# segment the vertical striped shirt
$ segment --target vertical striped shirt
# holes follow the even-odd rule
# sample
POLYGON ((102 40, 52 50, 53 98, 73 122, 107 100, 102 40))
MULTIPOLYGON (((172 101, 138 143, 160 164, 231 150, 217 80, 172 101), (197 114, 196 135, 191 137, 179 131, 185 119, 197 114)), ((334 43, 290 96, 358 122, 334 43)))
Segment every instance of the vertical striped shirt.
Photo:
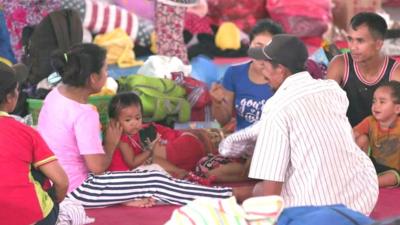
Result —
POLYGON ((360 150, 354 141, 350 124, 346 115, 348 100, 345 93, 334 80, 315 80, 306 71, 289 76, 282 84, 274 96, 269 99, 263 109, 263 114, 260 121, 261 127, 255 148, 249 175, 252 178, 274 181, 283 182, 282 193, 286 206, 290 207, 294 206, 344 204, 348 207, 366 214, 371 212, 377 200, 378 194, 378 185, 377 176, 372 163, 366 154, 360 150))

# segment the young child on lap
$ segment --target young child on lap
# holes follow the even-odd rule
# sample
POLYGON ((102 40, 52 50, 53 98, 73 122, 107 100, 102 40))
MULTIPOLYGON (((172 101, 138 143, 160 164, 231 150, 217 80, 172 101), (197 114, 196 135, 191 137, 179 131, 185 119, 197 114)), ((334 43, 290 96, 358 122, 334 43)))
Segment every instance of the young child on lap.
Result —
POLYGON ((382 85, 375 90, 372 105, 372 115, 367 117, 361 122, 353 128, 357 144, 371 157, 378 175, 379 185, 381 187, 390 187, 399 186, 400 182, 400 121, 398 118, 400 111, 400 82, 395 81, 391 81, 382 85))
POLYGON ((131 170, 143 165, 153 164, 158 164, 163 169, 175 178, 184 179, 207 185, 207 180, 198 177, 191 172, 195 167, 197 161, 205 155, 204 145, 192 134, 171 129, 154 123, 146 124, 142 124, 142 108, 140 99, 134 92, 118 93, 111 101, 109 107, 109 117, 119 122, 123 128, 123 132, 118 147, 114 153, 112 161, 108 170, 113 171, 120 171, 131 170), (157 134, 156 138, 149 143, 148 147, 145 147, 146 142, 141 140, 139 132, 143 129, 153 125, 157 134))
MULTIPOLYGON (((166 204, 183 205, 199 197, 223 198, 234 196, 241 200, 249 196, 249 190, 236 188, 222 187, 207 187, 173 178, 160 171, 150 170, 122 171, 107 171, 115 151, 118 146, 122 131, 122 125, 113 119, 106 129, 103 142, 100 137, 101 130, 98 112, 88 103, 89 96, 99 92, 106 83, 107 77, 106 51, 95 44, 84 43, 72 46, 67 52, 56 51, 52 58, 52 65, 62 78, 62 83, 51 91, 47 96, 41 109, 38 121, 38 129, 40 133, 57 156, 69 179, 70 185, 67 196, 69 199, 79 202, 86 208, 104 207, 124 203, 131 203, 136 200, 151 198, 166 204)), ((142 206, 151 206, 153 202, 147 201, 142 206)))

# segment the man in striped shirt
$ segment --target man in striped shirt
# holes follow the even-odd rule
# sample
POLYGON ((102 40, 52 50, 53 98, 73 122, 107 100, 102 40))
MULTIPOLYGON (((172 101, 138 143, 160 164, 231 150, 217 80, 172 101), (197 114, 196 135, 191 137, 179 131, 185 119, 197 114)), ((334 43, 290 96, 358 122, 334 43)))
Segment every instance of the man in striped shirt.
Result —
POLYGON ((334 80, 314 80, 308 72, 304 71, 304 65, 308 55, 306 47, 298 38, 290 35, 275 35, 268 46, 261 48, 253 48, 249 50, 249 56, 261 60, 265 60, 265 77, 276 92, 265 104, 259 126, 259 133, 252 160, 249 177, 264 180, 255 186, 254 195, 281 195, 288 207, 297 206, 343 204, 352 209, 368 214, 372 211, 378 196, 378 186, 376 173, 372 163, 366 154, 358 148, 353 138, 351 127, 346 114, 349 103, 345 93, 334 80))

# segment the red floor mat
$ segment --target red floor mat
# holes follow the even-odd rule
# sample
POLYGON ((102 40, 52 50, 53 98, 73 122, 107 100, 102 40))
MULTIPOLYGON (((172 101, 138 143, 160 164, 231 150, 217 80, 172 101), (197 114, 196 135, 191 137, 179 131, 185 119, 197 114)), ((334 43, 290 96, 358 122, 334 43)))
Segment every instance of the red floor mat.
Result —
POLYGON ((95 218, 95 222, 91 225, 161 225, 165 223, 170 217, 174 209, 179 207, 177 206, 158 206, 150 208, 140 208, 121 206, 112 206, 112 207, 96 209, 90 209, 86 210, 89 217, 95 218))
POLYGON ((389 218, 395 216, 400 216, 400 188, 390 189, 383 189, 383 187, 380 191, 378 201, 376 206, 374 210, 371 214, 370 216, 375 219, 379 220, 380 219, 389 218))
MULTIPOLYGON (((115 206, 111 207, 98 209, 91 209, 87 210, 87 214, 97 220, 92 225, 162 225, 169 219, 174 209, 178 208, 178 206, 160 206, 149 208, 139 208, 120 206, 115 206)), ((378 220, 395 216, 400 216, 400 187, 395 189, 381 189, 378 202, 374 210, 371 215, 371 217, 378 220)))

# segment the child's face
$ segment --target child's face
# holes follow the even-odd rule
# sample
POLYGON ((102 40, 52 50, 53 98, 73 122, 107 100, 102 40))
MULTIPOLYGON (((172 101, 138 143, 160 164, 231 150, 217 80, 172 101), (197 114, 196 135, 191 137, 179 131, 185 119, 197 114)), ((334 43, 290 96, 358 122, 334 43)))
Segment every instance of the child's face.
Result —
POLYGON ((138 132, 142 127, 142 116, 140 107, 135 105, 125 107, 121 109, 118 116, 118 120, 122 127, 125 134, 132 135, 138 133, 138 132))
POLYGON ((390 122, 394 120, 400 112, 400 104, 396 104, 392 96, 392 91, 390 88, 386 87, 379 87, 374 93, 372 107, 372 113, 375 118, 380 122, 390 122))

